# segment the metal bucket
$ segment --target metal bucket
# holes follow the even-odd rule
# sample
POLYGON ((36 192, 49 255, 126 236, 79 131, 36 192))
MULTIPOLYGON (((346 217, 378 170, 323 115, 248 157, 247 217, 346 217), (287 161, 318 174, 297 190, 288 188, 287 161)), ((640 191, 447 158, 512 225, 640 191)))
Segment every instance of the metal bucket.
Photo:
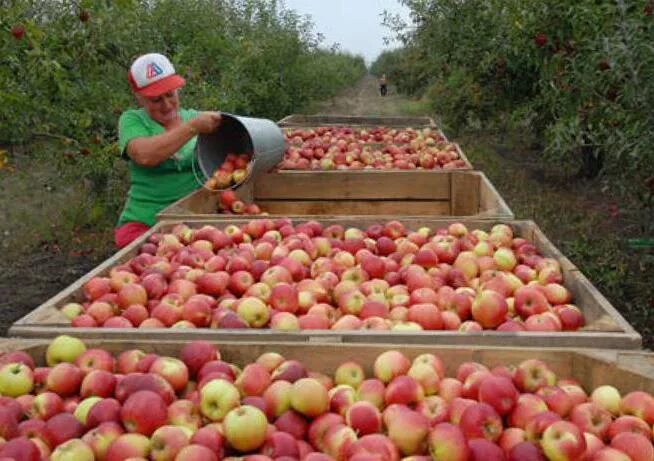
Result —
POLYGON ((216 170, 222 165, 228 153, 241 153, 252 152, 248 177, 242 182, 233 187, 237 187, 253 178, 258 174, 269 171, 282 161, 286 146, 286 142, 283 132, 273 121, 266 119, 247 117, 225 113, 221 113, 222 121, 218 129, 212 133, 199 135, 196 146, 196 153, 199 167, 206 179, 211 178, 216 170))

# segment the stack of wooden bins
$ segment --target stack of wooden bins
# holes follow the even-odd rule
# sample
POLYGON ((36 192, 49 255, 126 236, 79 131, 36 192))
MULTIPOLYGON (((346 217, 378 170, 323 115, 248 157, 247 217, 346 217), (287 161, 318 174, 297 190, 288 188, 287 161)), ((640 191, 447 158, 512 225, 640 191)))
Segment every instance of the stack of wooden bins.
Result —
MULTIPOLYGON (((437 230, 459 221, 469 228, 488 231, 499 222, 513 227, 514 235, 532 242, 542 255, 559 262, 564 278, 563 283, 572 293, 574 301, 586 317, 586 326, 577 331, 551 332, 512 332, 486 331, 470 333, 455 331, 344 331, 320 330, 280 331, 265 329, 156 328, 152 329, 74 328, 60 309, 68 303, 83 301, 83 286, 94 277, 106 276, 135 257, 152 235, 170 232, 181 222, 197 229, 208 224, 222 228, 232 225, 241 226, 253 218, 217 214, 217 201, 214 193, 202 189, 161 212, 160 222, 146 234, 16 322, 8 333, 15 338, 0 341, 0 352, 21 350, 31 354, 40 365, 50 338, 64 333, 84 338, 88 347, 101 347, 115 353, 134 348, 166 355, 179 356, 180 349, 191 340, 202 339, 217 343, 223 359, 241 366, 253 362, 261 353, 275 351, 290 359, 301 360, 310 370, 332 375, 337 366, 348 360, 357 360, 370 376, 373 360, 383 351, 396 348, 412 359, 422 353, 434 353, 443 360, 448 376, 453 376, 461 363, 475 361, 490 367, 516 365, 526 359, 543 359, 559 376, 576 379, 588 390, 604 385, 614 385, 624 394, 636 390, 654 392, 654 356, 639 350, 643 339, 579 270, 547 238, 534 222, 514 219, 512 212, 482 171, 333 171, 288 171, 272 172, 243 187, 239 193, 259 204, 274 217, 289 217, 296 223, 313 219, 326 226, 335 224, 363 228, 392 219, 400 220, 410 231, 425 227, 437 230)), ((335 125, 368 126, 435 126, 430 119, 317 116, 290 116, 279 122, 280 126, 312 126, 335 125)))

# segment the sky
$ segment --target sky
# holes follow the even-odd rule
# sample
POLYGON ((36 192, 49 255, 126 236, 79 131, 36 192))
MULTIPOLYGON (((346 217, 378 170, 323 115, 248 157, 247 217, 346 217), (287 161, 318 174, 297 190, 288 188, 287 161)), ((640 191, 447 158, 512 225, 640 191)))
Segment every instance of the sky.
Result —
POLYGON ((382 12, 386 10, 394 14, 399 14, 407 21, 409 17, 409 10, 397 0, 283 0, 286 7, 294 10, 303 15, 310 15, 314 25, 314 30, 324 35, 324 45, 331 45, 339 42, 341 49, 364 56, 367 64, 371 64, 384 49, 391 49, 400 45, 396 42, 385 45, 383 38, 392 36, 391 31, 382 25, 382 12))

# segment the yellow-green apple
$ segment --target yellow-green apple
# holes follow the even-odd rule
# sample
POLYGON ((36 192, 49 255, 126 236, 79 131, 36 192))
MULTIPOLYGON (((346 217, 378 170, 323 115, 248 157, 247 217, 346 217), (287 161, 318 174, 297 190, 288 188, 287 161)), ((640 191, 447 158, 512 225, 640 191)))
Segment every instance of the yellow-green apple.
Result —
POLYGON ((362 366, 358 363, 354 361, 347 361, 338 366, 334 375, 334 380, 337 385, 346 384, 355 389, 365 380, 365 373, 362 366))
POLYGON ((497 266, 500 270, 511 271, 514 269, 517 264, 517 260, 515 254, 510 248, 502 247, 496 250, 493 255, 497 266))
POLYGON ((80 315, 84 314, 84 309, 82 305, 78 303, 74 302, 69 302, 63 306, 60 310, 69 320, 71 320, 80 315))
POLYGON ((229 411, 223 421, 223 427, 225 438, 230 445, 237 450, 243 452, 248 452, 259 448, 264 442, 266 437, 268 426, 267 418, 263 412, 257 408, 249 405, 243 405, 229 411))
POLYGON ((547 427, 544 432, 542 438, 541 445, 547 457, 550 459, 571 460, 580 459, 586 449, 586 443, 582 431, 573 423, 566 421, 556 421, 547 427))
POLYGON ((151 444, 150 451, 150 459, 153 461, 173 461, 181 449, 190 444, 190 436, 186 429, 178 426, 169 425, 165 425, 160 427, 151 435, 150 440, 151 444))
POLYGON ((338 461, 344 461, 350 447, 357 439, 356 431, 344 424, 336 424, 327 429, 322 439, 323 440, 324 452, 329 455, 334 459, 338 461))
POLYGON ((475 403, 466 408, 461 415, 460 424, 462 430, 467 439, 482 438, 495 442, 499 439, 503 430, 503 426, 501 418, 492 406, 484 403, 475 403))
POLYGON ((359 290, 354 290, 341 295, 338 299, 338 305, 341 311, 345 314, 358 315, 360 314, 364 304, 366 301, 366 297, 359 290))
POLYGON ((93 451, 89 445, 80 439, 72 439, 65 442, 55 448, 50 457, 50 461, 93 461, 96 459, 93 451))
POLYGON ((432 395, 437 393, 439 388, 440 378, 438 371, 433 365, 425 362, 417 362, 414 360, 411 367, 407 373, 407 375, 415 379, 420 385, 424 392, 424 395, 432 395))
POLYGON ((369 434, 361 437, 357 440, 350 444, 345 454, 345 459, 352 460, 363 460, 374 459, 386 461, 400 461, 400 454, 397 447, 387 436, 380 434, 369 434))
POLYGON ((468 461, 470 458, 470 451, 464 435, 462 431, 458 426, 448 423, 440 423, 433 428, 427 436, 428 450, 433 459, 445 461, 468 461))
POLYGON ((628 455, 632 461, 651 461, 654 457, 654 447, 649 439, 642 435, 633 433, 625 432, 618 435, 611 440, 611 447, 621 451, 628 455))
POLYGON ((46 350, 46 363, 51 367, 63 362, 68 362, 73 363, 80 355, 86 351, 86 347, 83 341, 77 338, 66 335, 60 335, 51 341, 46 350))
POLYGON ((516 370, 514 381, 519 390, 526 392, 536 392, 540 387, 547 386, 551 386, 556 384, 556 374, 543 361, 536 359, 527 359, 519 364, 516 370))
POLYGON ((493 407, 500 416, 504 416, 508 414, 512 411, 518 400, 519 394, 512 381, 506 377, 489 375, 483 378, 479 386, 478 395, 480 402, 485 403, 493 407))
POLYGON ((505 298, 498 292, 490 290, 483 290, 477 295, 472 304, 472 318, 484 328, 495 328, 505 321, 508 310, 508 306, 505 298))
POLYGON ((90 430, 82 436, 82 440, 92 449, 96 459, 99 460, 106 459, 106 455, 110 445, 121 435, 125 432, 119 423, 111 421, 112 422, 105 422, 90 430))
POLYGON ((78 393, 83 377, 83 372, 76 366, 67 362, 61 362, 53 367, 48 374, 46 380, 46 388, 51 391, 56 393, 63 397, 71 396, 78 393))
POLYGON ((535 393, 544 400, 550 410, 558 414, 562 417, 566 417, 570 412, 573 406, 573 402, 569 395, 561 388, 557 386, 543 386, 535 393))
POLYGON ((301 378, 294 382, 291 392, 291 407, 296 411, 308 417, 314 418, 328 411, 329 407, 329 398, 327 389, 318 381, 312 378, 301 378))
POLYGON ((122 461, 132 457, 137 457, 147 458, 150 451, 150 439, 143 434, 135 433, 127 433, 119 436, 112 442, 107 451, 105 461, 122 461))
POLYGON ((230 382, 223 379, 215 379, 208 382, 200 391, 200 406, 202 414, 213 422, 221 421, 230 410, 238 406, 240 402, 240 394, 238 388, 230 382))
POLYGON ((75 409, 74 415, 85 427, 87 424, 87 420, 90 409, 96 404, 102 400, 102 397, 92 396, 88 397, 81 401, 79 403, 75 409))
POLYGON ((375 377, 384 383, 388 383, 396 377, 407 373, 411 366, 411 362, 402 352, 395 350, 390 350, 381 353, 375 360, 373 366, 373 370, 375 377))
POLYGON ((246 365, 234 383, 239 390, 242 396, 260 396, 272 382, 271 374, 263 365, 255 363, 246 365))
POLYGON ((168 406, 168 424, 183 427, 194 433, 202 426, 202 418, 199 407, 193 402, 187 399, 180 399, 175 401, 168 406))
POLYGON ((238 303, 237 312, 248 324, 251 327, 259 328, 265 326, 268 322, 270 318, 270 310, 268 306, 258 298, 252 297, 244 297, 238 303))
POLYGON ((103 398, 90 408, 87 416, 86 423, 86 428, 93 428, 100 425, 105 422, 121 422, 120 413, 121 405, 116 399, 110 398, 103 398))
POLYGON ((46 423, 43 434, 50 447, 55 447, 68 440, 81 437, 84 432, 84 426, 70 413, 64 412, 51 417, 46 423))
POLYGON ((622 398, 620 392, 615 387, 608 385, 602 385, 593 390, 590 397, 591 401, 600 407, 610 412, 613 416, 617 416, 620 411, 620 403, 622 398))
POLYGON ((603 440, 606 436, 610 425, 612 421, 611 413, 593 402, 588 402, 576 405, 571 411, 570 416, 570 421, 579 427, 582 431, 591 433, 603 440))
POLYGON ((189 373, 187 368, 183 361, 173 357, 168 357, 162 356, 155 359, 149 368, 149 372, 159 375, 169 383, 175 392, 179 392, 185 388, 189 381, 189 373))
POLYGON ((124 425, 129 432, 137 432, 144 435, 149 436, 159 427, 166 424, 168 418, 167 405, 161 396, 153 391, 145 390, 135 392, 127 398, 123 404, 121 410, 121 419, 124 425))
POLYGON ((644 391, 632 391, 623 397, 620 404, 620 415, 632 415, 644 420, 644 421, 650 425, 654 425, 654 396, 644 391))
POLYGON ((4 396, 13 397, 17 397, 28 394, 33 390, 35 382, 34 374, 31 368, 23 363, 14 362, 6 364, 0 367, 0 394, 4 396))
POLYGON ((207 341, 198 340, 196 341, 192 341, 184 345, 184 346, 180 352, 180 358, 185 364, 191 377, 195 377, 204 364, 218 358, 218 353, 215 345, 207 341))
POLYGON ((607 435, 608 439, 612 439, 621 432, 631 432, 640 434, 651 440, 653 435, 648 424, 640 418, 629 415, 623 415, 625 416, 620 416, 613 421, 610 426, 607 435))
POLYGON ((478 438, 467 441, 471 454, 471 461, 506 461, 506 456, 502 449, 496 444, 485 439, 478 438))

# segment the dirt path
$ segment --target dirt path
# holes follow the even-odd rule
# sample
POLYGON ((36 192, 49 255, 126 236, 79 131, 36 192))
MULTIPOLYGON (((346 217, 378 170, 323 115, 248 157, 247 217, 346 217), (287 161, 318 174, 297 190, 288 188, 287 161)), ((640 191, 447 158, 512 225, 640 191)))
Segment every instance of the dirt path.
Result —
POLYGON ((395 86, 391 84, 388 89, 388 94, 384 97, 380 96, 377 78, 371 75, 367 75, 355 86, 346 90, 341 94, 324 103, 319 104, 315 112, 318 113, 338 115, 401 115, 406 113, 409 102, 407 98, 397 94, 395 86))

